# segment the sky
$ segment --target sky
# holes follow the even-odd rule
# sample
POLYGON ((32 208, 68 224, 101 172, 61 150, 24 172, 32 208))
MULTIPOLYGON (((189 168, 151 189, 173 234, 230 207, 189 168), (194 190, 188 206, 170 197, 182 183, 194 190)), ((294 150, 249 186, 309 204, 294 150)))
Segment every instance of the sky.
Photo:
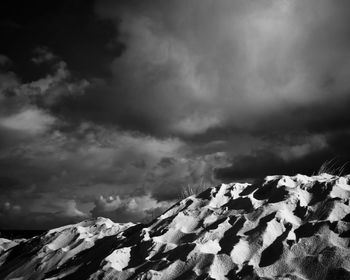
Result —
POLYGON ((325 161, 334 159, 338 167, 350 160, 350 2, 346 0, 250 0, 127 0, 93 0, 33 1, 6 0, 1 3, 0 22, 0 229, 46 229, 100 216, 111 218, 115 222, 145 222, 157 216, 180 198, 182 189, 191 186, 213 186, 223 182, 250 181, 272 174, 314 174, 325 161))

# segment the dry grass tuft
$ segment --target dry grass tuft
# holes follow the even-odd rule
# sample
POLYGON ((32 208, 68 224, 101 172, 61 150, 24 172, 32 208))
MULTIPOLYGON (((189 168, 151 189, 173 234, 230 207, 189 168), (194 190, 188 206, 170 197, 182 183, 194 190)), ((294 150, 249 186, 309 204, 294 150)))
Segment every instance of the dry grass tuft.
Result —
POLYGON ((340 176, 344 175, 344 172, 348 163, 347 162, 342 164, 338 162, 334 157, 333 159, 326 161, 322 164, 317 173, 317 175, 322 175, 320 174, 326 173, 331 175, 340 176))
POLYGON ((188 184, 182 187, 180 195, 180 199, 184 199, 188 197, 193 195, 197 195, 205 190, 210 187, 210 185, 206 183, 202 182, 204 181, 202 179, 201 182, 196 184, 188 184))

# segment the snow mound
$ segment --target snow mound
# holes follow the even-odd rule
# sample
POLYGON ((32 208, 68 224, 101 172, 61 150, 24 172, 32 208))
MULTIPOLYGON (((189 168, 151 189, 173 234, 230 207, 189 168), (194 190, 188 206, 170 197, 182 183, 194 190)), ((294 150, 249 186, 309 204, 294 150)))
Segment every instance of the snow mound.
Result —
POLYGON ((0 279, 126 279, 272 279, 317 280, 350 279, 350 176, 340 177, 324 174, 317 176, 270 176, 255 184, 230 183, 210 188, 199 194, 191 196, 177 203, 163 214, 149 224, 117 224, 107 219, 101 218, 59 228, 28 240, 4 251, 0 257, 0 279))
POLYGON ((0 254, 5 251, 17 245, 18 245, 19 242, 16 240, 11 240, 4 238, 0 238, 0 254))

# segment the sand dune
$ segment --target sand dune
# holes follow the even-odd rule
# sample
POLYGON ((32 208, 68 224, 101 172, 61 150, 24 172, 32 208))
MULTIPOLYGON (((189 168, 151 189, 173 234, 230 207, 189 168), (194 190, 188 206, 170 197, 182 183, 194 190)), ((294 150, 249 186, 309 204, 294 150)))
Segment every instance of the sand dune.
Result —
POLYGON ((232 183, 210 188, 199 194, 181 200, 159 217, 149 224, 118 224, 104 218, 86 221, 52 230, 42 235, 24 241, 13 247, 3 248, 0 257, 0 279, 120 279, 276 279, 313 280, 350 279, 350 251, 349 247, 350 229, 350 176, 339 177, 325 174, 311 177, 301 175, 291 176, 269 176, 259 183, 253 184, 232 183))

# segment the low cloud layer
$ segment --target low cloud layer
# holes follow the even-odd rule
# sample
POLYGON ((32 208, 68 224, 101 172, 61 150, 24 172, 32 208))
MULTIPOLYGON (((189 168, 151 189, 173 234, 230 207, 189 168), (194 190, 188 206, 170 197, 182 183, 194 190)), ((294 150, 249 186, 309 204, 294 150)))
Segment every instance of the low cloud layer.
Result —
POLYGON ((95 202, 95 206, 91 211, 92 217, 107 217, 113 220, 117 220, 121 222, 148 222, 153 219, 154 219, 171 206, 174 201, 168 202, 159 202, 153 198, 149 194, 141 196, 135 196, 123 199, 118 196, 112 197, 114 196, 106 197, 100 196, 95 202))

